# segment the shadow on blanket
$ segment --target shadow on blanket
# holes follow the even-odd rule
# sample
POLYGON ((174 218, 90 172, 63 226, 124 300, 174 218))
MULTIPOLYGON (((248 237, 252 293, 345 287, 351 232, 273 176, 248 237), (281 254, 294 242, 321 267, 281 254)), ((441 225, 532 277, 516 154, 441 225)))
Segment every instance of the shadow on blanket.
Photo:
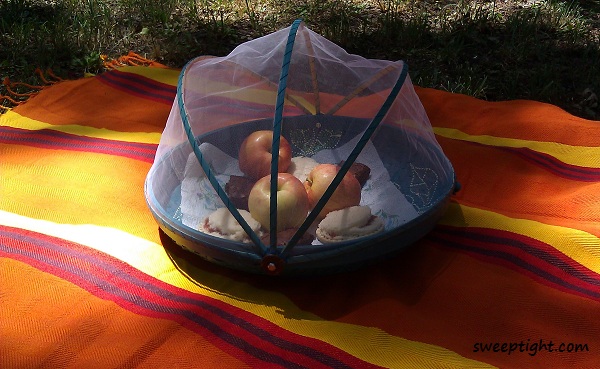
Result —
MULTIPOLYGON (((250 274, 216 265, 191 252, 184 250, 159 230, 162 243, 174 266, 194 283, 233 298, 261 305, 270 305, 274 302, 254 293, 231 295, 223 282, 232 280, 241 283, 248 283, 254 287, 283 294, 303 310, 320 311, 319 316, 326 319, 336 319, 363 305, 367 305, 377 300, 395 300, 404 305, 414 305, 427 290, 428 286, 451 264, 455 254, 442 250, 432 242, 425 239, 405 248, 386 260, 373 263, 360 269, 331 275, 296 277, 276 277, 250 274), (393 285, 381 286, 380 280, 393 281, 393 285), (341 306, 336 310, 330 309, 331 304, 341 306), (328 308, 318 309, 321 304, 328 308), (378 285, 376 291, 371 288, 378 285), (343 303, 352 300, 351 304, 343 303), (367 280, 373 280, 372 284, 367 280)), ((283 315, 287 316, 284 306, 277 306, 283 315)), ((394 238, 385 242, 396 242, 394 238)))

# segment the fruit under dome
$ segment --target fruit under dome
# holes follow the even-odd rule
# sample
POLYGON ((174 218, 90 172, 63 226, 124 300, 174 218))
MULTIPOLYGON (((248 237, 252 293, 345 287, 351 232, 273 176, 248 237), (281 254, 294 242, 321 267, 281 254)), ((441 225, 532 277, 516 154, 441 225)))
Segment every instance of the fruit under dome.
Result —
POLYGON ((331 273, 355 268, 390 255, 424 236, 441 216, 456 186, 453 169, 436 140, 425 111, 414 90, 404 62, 367 59, 351 54, 296 21, 290 27, 240 45, 226 57, 203 57, 192 60, 181 72, 177 94, 145 185, 147 203, 162 230, 180 246, 210 261, 232 268, 256 273, 293 275, 331 273))

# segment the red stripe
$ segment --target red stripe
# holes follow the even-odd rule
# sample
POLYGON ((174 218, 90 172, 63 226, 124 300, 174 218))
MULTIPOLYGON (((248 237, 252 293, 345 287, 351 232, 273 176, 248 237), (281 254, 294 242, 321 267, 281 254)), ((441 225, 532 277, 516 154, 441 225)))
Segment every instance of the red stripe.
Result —
POLYGON ((439 226, 438 231, 446 228, 446 234, 449 240, 460 241, 467 245, 482 249, 509 253, 519 259, 526 261, 528 265, 545 271, 552 275, 568 282, 575 286, 600 290, 600 276, 544 242, 522 235, 502 230, 497 229, 470 227, 467 229, 448 226, 439 226), (526 250, 517 246, 506 243, 496 243, 488 240, 494 238, 510 239, 521 245, 526 245, 532 249, 526 250), (487 241, 479 241, 468 237, 467 233, 472 234, 476 234, 482 237, 488 237, 487 241), (573 272, 580 274, 581 278, 574 276, 573 272), (593 281, 595 284, 585 281, 583 278, 593 281))
POLYGON ((110 70, 98 76, 106 80, 110 80, 123 86, 128 86, 129 88, 136 89, 155 96, 168 100, 173 100, 175 94, 177 90, 177 87, 172 85, 163 83, 147 77, 134 73, 125 72, 120 70, 110 70))
MULTIPOLYGON (((277 347, 277 341, 269 342, 239 327, 226 319, 196 305, 167 299, 160 295, 151 292, 151 288, 143 288, 128 281, 120 276, 130 276, 142 281, 149 286, 154 286, 173 294, 206 304, 230 314, 264 330, 270 334, 298 345, 306 346, 317 355, 321 353, 340 360, 350 367, 373 367, 334 347, 317 340, 299 336, 281 328, 255 315, 217 300, 183 290, 159 281, 118 260, 91 249, 59 239, 31 232, 20 230, 21 234, 68 248, 73 252, 59 252, 37 245, 21 243, 18 247, 42 256, 44 261, 52 260, 80 268, 103 281, 115 284, 118 289, 132 293, 147 301, 151 301, 170 308, 196 312, 201 314, 220 326, 221 328, 247 342, 266 351, 312 368, 329 367, 300 353, 296 353, 277 347), (99 263, 90 263, 82 260, 76 253, 84 253, 119 270, 117 274, 98 266, 99 263)), ((176 313, 157 312, 132 303, 76 275, 38 261, 27 258, 26 262, 79 285, 94 294, 113 301, 126 308, 143 315, 173 320, 200 334, 214 338, 225 346, 220 347, 240 356, 239 349, 227 344, 200 325, 176 313)), ((242 349, 243 357, 248 358, 242 349)))
POLYGON ((98 80, 118 90, 140 97, 157 102, 171 105, 174 100, 176 92, 176 87, 158 82, 149 78, 132 73, 124 72, 116 70, 110 70, 98 76, 98 80))
MULTIPOLYGON (((154 318, 167 319, 178 323, 196 333, 200 334, 208 339, 219 348, 244 362, 248 364, 257 363, 257 359, 246 352, 224 342, 221 338, 202 326, 190 321, 181 315, 158 312, 133 303, 107 291, 89 280, 37 259, 18 254, 10 254, 3 253, 0 249, 0 254, 3 254, 31 265, 43 271, 57 276, 75 284, 88 291, 94 295, 106 300, 112 301, 124 308, 137 314, 154 318)), ((116 276, 109 273, 99 273, 108 277, 111 283, 115 283, 118 287, 132 293, 137 291, 136 295, 157 303, 164 303, 163 299, 159 296, 149 293, 144 293, 145 291, 136 286, 131 286, 126 284, 116 276), (159 301, 153 300, 157 297, 159 301)), ((38 249, 32 250, 31 244, 26 244, 22 243, 19 245, 14 245, 21 249, 28 249, 48 259, 54 259, 57 255, 50 250, 38 249)), ((77 263, 73 263, 74 260, 69 260, 69 262, 80 267, 84 268, 88 271, 94 270, 94 266, 77 263)), ((227 321, 220 320, 214 322, 220 325, 223 324, 231 326, 227 321)), ((251 343, 255 344, 260 342, 256 337, 252 337, 251 343)), ((248 338, 240 336, 238 331, 233 330, 233 333, 238 335, 242 339, 248 338)), ((198 310, 198 306, 191 306, 194 310, 198 310)), ((171 307, 175 306, 171 303, 171 307)))
POLYGON ((558 176, 568 179, 589 182, 594 182, 600 180, 600 169, 578 166, 565 163, 548 154, 542 153, 526 148, 503 148, 504 150, 515 153, 524 159, 532 163, 544 168, 558 176))
MULTIPOLYGON (((575 284, 583 287, 587 285, 584 281, 571 275, 566 269, 562 269, 554 262, 547 260, 541 255, 536 255, 535 251, 528 251, 521 248, 504 243, 485 242, 474 240, 467 240, 467 243, 478 247, 505 252, 509 251, 516 257, 527 261, 529 265, 542 269, 565 280, 569 279, 575 284)), ((576 263, 570 258, 544 242, 519 234, 497 229, 471 227, 468 231, 487 237, 496 237, 513 240, 521 244, 525 244, 535 249, 540 251, 540 254, 550 254, 572 269, 578 269, 582 273, 589 272, 586 277, 593 278, 599 277, 589 270, 576 263)))
POLYGON ((571 180, 587 182, 593 182, 600 181, 600 169, 596 168, 586 167, 574 165, 563 162, 548 154, 539 152, 525 147, 505 147, 497 146, 476 142, 467 142, 470 144, 478 146, 482 146, 496 149, 511 153, 516 155, 530 163, 531 163, 548 171, 557 176, 571 180))
POLYGON ((153 162, 157 146, 156 144, 135 143, 74 135, 57 131, 47 129, 39 130, 30 130, 8 127, 0 127, 0 143, 11 144, 20 144, 38 148, 67 150, 71 151, 100 153, 104 154, 127 157, 133 159, 148 162, 153 162))
POLYGON ((446 226, 438 226, 430 236, 432 240, 437 240, 446 246, 458 249, 476 258, 497 264, 522 273, 537 281, 562 291, 570 293, 600 301, 600 276, 547 244, 525 236, 501 230, 471 227, 465 228, 446 226), (493 242, 494 238, 502 238, 505 242, 493 242))
MULTIPOLYGON (((112 155, 114 156, 114 152, 106 150, 98 149, 89 149, 71 148, 73 149, 60 148, 61 150, 65 150, 77 152, 83 152, 103 154, 112 155)), ((120 155, 117 156, 125 157, 131 159, 152 163, 154 159, 152 159, 128 153, 120 155)), ((28 143, 27 146, 44 149, 57 149, 56 146, 47 144, 39 143, 28 143)), ((2 142, 5 143, 12 143, 10 142, 2 142)))
POLYGON ((498 265, 507 269, 512 270, 525 276, 536 282, 567 294, 574 295, 593 300, 600 301, 600 298, 593 297, 588 294, 579 292, 567 287, 562 284, 551 281, 525 268, 518 267, 515 264, 503 259, 499 259, 491 256, 484 255, 477 253, 472 253, 466 252, 472 257, 487 263, 498 265))
MULTIPOLYGON (((265 101, 265 103, 259 103, 239 100, 227 97, 215 96, 202 96, 202 103, 204 106, 203 114, 229 123, 233 120, 239 120, 239 117, 243 117, 244 121, 248 121, 268 118, 272 118, 275 112, 274 101, 265 101)), ((284 116, 287 117, 305 115, 306 113, 301 109, 295 106, 286 105, 284 109, 284 116)), ((221 127, 214 126, 209 128, 216 129, 221 127)))
POLYGON ((110 293, 98 286, 85 279, 74 274, 69 273, 62 269, 23 255, 8 254, 0 250, 0 255, 24 262, 44 272, 54 275, 72 283, 102 299, 114 302, 121 307, 136 314, 153 318, 165 319, 173 321, 204 337, 214 345, 228 354, 253 367, 261 367, 259 362, 256 358, 244 351, 226 343, 218 336, 213 334, 210 330, 205 329, 201 326, 196 324, 192 324, 180 315, 160 313, 130 302, 110 293))

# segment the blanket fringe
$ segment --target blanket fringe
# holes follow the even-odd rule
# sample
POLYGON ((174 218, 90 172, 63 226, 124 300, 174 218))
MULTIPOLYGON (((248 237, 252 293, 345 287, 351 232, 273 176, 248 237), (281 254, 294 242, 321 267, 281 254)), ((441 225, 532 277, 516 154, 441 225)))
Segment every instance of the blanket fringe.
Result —
MULTIPOLYGON (((51 69, 43 71, 37 67, 35 74, 41 82, 40 86, 21 82, 12 82, 8 77, 4 79, 0 85, 0 114, 26 102, 30 98, 36 95, 43 89, 49 86, 65 80, 55 75, 51 69)), ((169 68, 165 65, 160 63, 146 58, 131 51, 126 55, 121 56, 115 59, 109 60, 105 54, 101 56, 105 70, 111 70, 126 66, 147 66, 163 68, 169 68)))
POLYGON ((163 68, 167 68, 167 66, 158 62, 146 58, 131 51, 126 55, 121 56, 116 59, 108 60, 108 57, 106 55, 102 55, 103 65, 107 70, 111 70, 126 66, 149 66, 163 68))
POLYGON ((44 71, 38 68, 35 73, 42 83, 39 85, 35 85, 23 82, 16 82, 12 81, 7 77, 3 80, 0 89, 0 114, 26 102, 28 99, 37 94, 44 88, 50 85, 63 81, 64 80, 54 74, 50 68, 44 71))

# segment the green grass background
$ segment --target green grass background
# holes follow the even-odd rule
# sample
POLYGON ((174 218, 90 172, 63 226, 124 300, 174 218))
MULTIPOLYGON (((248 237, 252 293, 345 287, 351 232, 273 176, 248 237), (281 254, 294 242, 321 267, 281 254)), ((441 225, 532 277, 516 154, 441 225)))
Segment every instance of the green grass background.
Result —
MULTIPOLYGON (((103 69, 101 54, 113 59, 130 51, 174 67, 180 67, 198 55, 225 55, 239 44, 288 26, 297 18, 302 18, 310 28, 353 53, 370 58, 404 60, 408 63, 413 81, 420 86, 436 88, 489 100, 529 99, 552 103, 583 118, 600 120, 597 95, 600 91, 600 0, 563 1, 549 0, 499 1, 333 0, 233 0, 3 0, 0 4, 0 78, 38 84, 34 68, 50 68, 61 78, 78 78, 87 73, 101 73, 103 69)), ((0 94, 4 93, 5 86, 0 86, 0 94)))

